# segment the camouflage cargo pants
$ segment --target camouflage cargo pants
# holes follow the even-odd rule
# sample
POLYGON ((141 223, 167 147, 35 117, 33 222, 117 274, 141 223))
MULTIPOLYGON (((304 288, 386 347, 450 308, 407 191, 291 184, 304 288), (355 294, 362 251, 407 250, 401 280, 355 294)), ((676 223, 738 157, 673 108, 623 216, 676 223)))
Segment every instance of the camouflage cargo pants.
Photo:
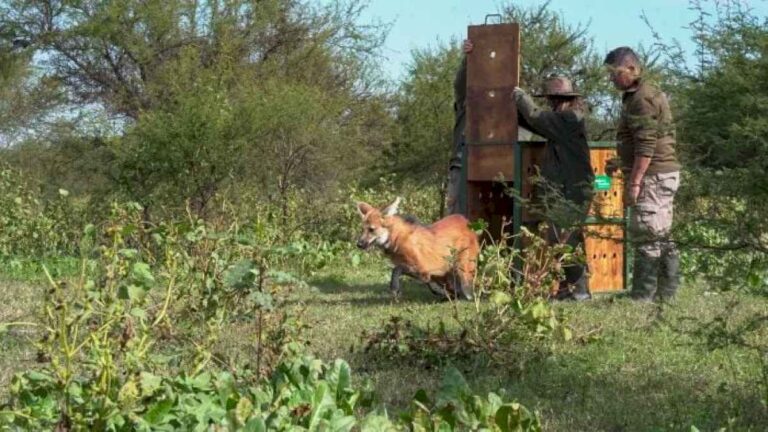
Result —
POLYGON ((674 198, 680 183, 680 172, 645 175, 642 181, 641 188, 636 204, 633 208, 630 223, 630 237, 635 247, 635 257, 631 296, 638 299, 651 300, 655 298, 670 299, 674 296, 678 288, 680 279, 679 268, 679 255, 674 243, 670 240, 670 232, 672 227, 674 198))
POLYGON ((637 202, 632 210, 632 217, 630 223, 630 231, 636 242, 636 251, 648 257, 658 258, 668 252, 676 250, 674 244, 669 240, 669 236, 673 220, 673 210, 674 198, 679 186, 680 178, 680 172, 673 172, 660 174, 646 175, 643 179, 637 202))

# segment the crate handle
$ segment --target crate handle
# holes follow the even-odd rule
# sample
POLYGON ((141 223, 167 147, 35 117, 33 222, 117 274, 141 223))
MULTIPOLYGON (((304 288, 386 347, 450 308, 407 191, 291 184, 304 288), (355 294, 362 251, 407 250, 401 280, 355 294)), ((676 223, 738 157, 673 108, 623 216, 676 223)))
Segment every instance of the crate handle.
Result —
POLYGON ((488 25, 489 18, 494 17, 495 17, 498 19, 498 23, 496 24, 501 24, 502 22, 502 15, 497 13, 493 14, 487 14, 485 17, 485 24, 488 25))

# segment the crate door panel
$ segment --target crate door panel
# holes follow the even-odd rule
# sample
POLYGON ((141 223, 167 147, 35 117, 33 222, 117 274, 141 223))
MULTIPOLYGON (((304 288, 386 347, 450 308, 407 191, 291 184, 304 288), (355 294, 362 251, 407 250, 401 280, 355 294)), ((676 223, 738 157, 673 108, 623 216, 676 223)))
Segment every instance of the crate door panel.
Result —
MULTIPOLYGON (((611 187, 607 190, 595 190, 595 195, 592 202, 589 215, 602 218, 622 218, 624 213, 623 196, 623 179, 620 173, 616 173, 611 179, 611 187)), ((600 176, 605 175, 605 163, 610 159, 616 156, 616 150, 608 148, 592 148, 590 152, 591 163, 595 176, 600 176)))
POLYGON ((493 143, 508 144, 515 143, 517 136, 517 115, 512 91, 518 84, 519 52, 519 26, 515 24, 469 26, 468 37, 473 41, 474 49, 467 57, 467 123, 466 136, 468 144, 489 144, 493 143))
POLYGON ((605 225, 590 225, 585 228, 585 253, 590 275, 589 280, 591 292, 610 292, 623 290, 624 264, 623 226, 618 224, 607 224, 605 225))
POLYGON ((468 155, 468 181, 496 181, 500 180, 509 181, 513 179, 514 173, 514 144, 496 144, 492 145, 471 145, 467 147, 468 155))

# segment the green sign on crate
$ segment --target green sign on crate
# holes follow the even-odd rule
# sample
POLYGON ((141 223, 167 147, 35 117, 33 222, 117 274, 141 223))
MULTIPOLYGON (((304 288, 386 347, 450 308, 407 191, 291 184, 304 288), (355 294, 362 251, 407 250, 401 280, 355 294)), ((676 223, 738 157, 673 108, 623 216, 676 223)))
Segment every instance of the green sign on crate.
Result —
POLYGON ((609 190, 611 187, 611 179, 609 176, 605 175, 599 175, 595 177, 594 185, 596 190, 600 191, 609 190))

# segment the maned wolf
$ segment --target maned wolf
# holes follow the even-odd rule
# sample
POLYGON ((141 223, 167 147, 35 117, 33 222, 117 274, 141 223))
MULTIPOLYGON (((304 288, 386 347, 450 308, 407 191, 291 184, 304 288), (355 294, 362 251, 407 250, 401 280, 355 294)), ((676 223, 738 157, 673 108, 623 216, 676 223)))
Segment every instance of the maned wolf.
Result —
POLYGON ((400 274, 406 274, 427 284, 434 293, 447 297, 472 299, 472 285, 476 270, 478 256, 480 249, 477 235, 469 228, 467 219, 460 215, 450 215, 426 227, 396 215, 401 198, 397 198, 393 203, 380 210, 366 203, 358 202, 357 207, 363 221, 363 231, 357 242, 359 248, 366 249, 372 245, 379 246, 394 264, 390 286, 392 292, 397 298, 400 293, 400 274))

